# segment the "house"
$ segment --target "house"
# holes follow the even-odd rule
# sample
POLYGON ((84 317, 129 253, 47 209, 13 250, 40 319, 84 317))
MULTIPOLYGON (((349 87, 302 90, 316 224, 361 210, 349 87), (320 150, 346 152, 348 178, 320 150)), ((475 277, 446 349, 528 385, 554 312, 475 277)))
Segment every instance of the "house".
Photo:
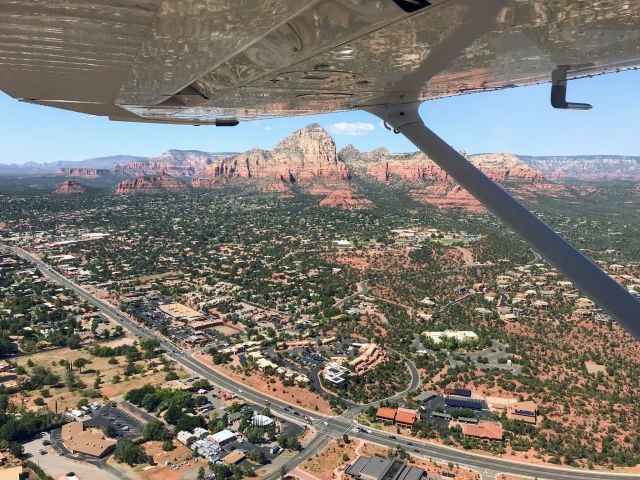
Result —
POLYGON ((79 453, 99 458, 104 456, 115 448, 117 441, 114 439, 107 438, 101 430, 93 428, 85 429, 85 425, 81 422, 71 422, 64 425, 61 430, 61 439, 65 447, 72 453, 79 453))
POLYGON ((488 422, 482 422, 477 424, 471 424, 465 423, 461 424, 462 432, 465 436, 478 438, 484 441, 503 441, 503 427, 500 425, 488 422))
POLYGON ((377 455, 372 457, 361 456, 345 470, 346 474, 355 479, 362 480, 427 480, 433 478, 426 475, 426 471, 420 468, 407 465, 404 461, 397 458, 386 459, 377 455))

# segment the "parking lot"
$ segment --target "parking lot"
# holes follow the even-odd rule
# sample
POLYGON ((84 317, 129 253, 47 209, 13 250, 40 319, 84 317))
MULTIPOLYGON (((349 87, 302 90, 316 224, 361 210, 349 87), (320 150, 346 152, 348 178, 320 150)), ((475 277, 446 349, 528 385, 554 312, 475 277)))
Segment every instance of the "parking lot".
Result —
POLYGON ((110 424, 117 433, 115 438, 121 438, 125 437, 134 438, 141 435, 144 425, 142 421, 121 409, 113 407, 111 402, 94 412, 91 419, 86 421, 85 425, 89 427, 96 427, 100 428, 110 424))
MULTIPOLYGON (((441 412, 449 414, 458 408, 446 406, 445 403, 445 399, 441 396, 436 396, 436 397, 422 404, 420 408, 421 418, 435 421, 444 425, 448 424, 449 420, 432 416, 433 412, 441 412)), ((491 418, 491 411, 487 409, 474 411, 474 416, 481 419, 491 418)))

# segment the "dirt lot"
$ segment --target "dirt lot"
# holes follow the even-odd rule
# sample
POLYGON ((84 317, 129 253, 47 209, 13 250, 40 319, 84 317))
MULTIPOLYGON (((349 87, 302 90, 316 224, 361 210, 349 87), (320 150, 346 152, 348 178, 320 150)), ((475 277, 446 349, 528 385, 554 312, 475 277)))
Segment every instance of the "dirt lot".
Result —
MULTIPOLYGON (((102 397, 111 398, 148 383, 158 385, 164 382, 165 372, 161 371, 161 365, 157 367, 159 371, 154 373, 149 360, 142 360, 136 363, 143 365, 144 373, 124 379, 123 370, 126 360, 122 357, 117 357, 118 364, 108 364, 108 358, 97 357, 90 354, 84 349, 71 350, 66 348, 39 353, 18 358, 17 364, 24 367, 29 373, 32 368, 28 364, 30 360, 35 365, 48 368, 58 375, 63 384, 66 379, 66 367, 59 364, 61 359, 72 362, 79 358, 84 358, 91 362, 81 369, 74 369, 78 379, 82 381, 88 389, 92 389, 98 372, 102 382, 99 388, 102 397), (112 383, 113 375, 119 375, 122 380, 118 383, 112 383)), ((72 392, 65 386, 61 388, 47 387, 51 397, 43 399, 50 410, 59 412, 76 408, 76 404, 82 397, 79 389, 72 392)), ((29 408, 38 408, 34 403, 34 399, 42 397, 40 391, 34 391, 28 396, 22 392, 13 396, 13 402, 22 403, 29 408)), ((131 339, 119 340, 103 344, 112 347, 126 343, 131 343, 131 339)), ((186 375, 186 372, 177 371, 179 375, 186 375)), ((150 362, 158 363, 157 359, 150 362)))
MULTIPOLYGON (((299 466, 301 470, 321 480, 341 480, 345 478, 344 469, 360 456, 369 456, 378 455, 386 458, 389 453, 388 448, 358 440, 353 440, 348 443, 335 440, 327 445, 320 453, 310 458, 299 466)), ((466 469, 454 467, 450 470, 446 464, 429 461, 421 457, 410 456, 409 464, 422 468, 432 475, 440 475, 444 472, 455 472, 455 478, 461 480, 479 480, 480 476, 476 472, 466 469)))
POLYGON ((257 374, 247 376, 233 372, 228 366, 220 365, 214 365, 209 355, 194 354, 193 358, 237 381, 241 382, 248 387, 258 391, 302 407, 312 411, 316 411, 325 415, 334 415, 328 401, 304 388, 295 386, 291 387, 284 387, 281 381, 276 377, 267 377, 257 374), (275 379, 275 383, 270 383, 271 379, 275 379))
POLYGON ((183 461, 192 456, 193 452, 186 446, 174 439, 173 444, 175 449, 169 452, 165 452, 162 448, 163 441, 148 441, 143 444, 146 454, 152 456, 156 464, 160 466, 166 466, 167 462, 172 464, 183 461))

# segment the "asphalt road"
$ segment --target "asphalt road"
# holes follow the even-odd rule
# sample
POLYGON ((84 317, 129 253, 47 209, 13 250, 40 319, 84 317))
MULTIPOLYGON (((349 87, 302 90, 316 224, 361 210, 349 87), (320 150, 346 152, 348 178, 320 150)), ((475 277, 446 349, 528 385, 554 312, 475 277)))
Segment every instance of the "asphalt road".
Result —
MULTIPOLYGON (((542 480, 609 480, 617 478, 640 480, 640 475, 593 471, 560 467, 549 467, 516 462, 494 457, 480 455, 439 445, 424 443, 409 437, 390 438, 390 434, 374 430, 365 432, 351 432, 350 436, 359 438, 389 447, 402 446, 410 453, 419 455, 472 468, 480 472, 484 478, 495 478, 495 473, 505 473, 528 476, 542 480)), ((157 339, 170 357, 185 368, 221 387, 259 405, 265 405, 267 400, 271 401, 270 409, 279 416, 295 421, 301 421, 300 416, 319 417, 316 413, 298 407, 250 389, 207 367, 193 359, 188 354, 168 341, 161 335, 132 322, 123 312, 89 293, 81 287, 57 272, 37 257, 20 248, 5 246, 8 250, 37 265, 46 276, 73 291, 81 298, 94 305, 114 320, 141 337, 157 339)), ((333 438, 337 438, 355 425, 348 412, 344 417, 321 417, 314 420, 318 434, 306 447, 304 451, 293 457, 286 465, 287 472, 308 457, 318 452, 333 438)), ((272 472, 266 480, 273 480, 279 476, 281 472, 272 472)))
POLYGON ((342 308, 345 304, 354 299, 360 296, 368 294, 368 289, 367 280, 363 280, 356 284, 357 291, 354 293, 336 302, 333 306, 336 308, 342 308))

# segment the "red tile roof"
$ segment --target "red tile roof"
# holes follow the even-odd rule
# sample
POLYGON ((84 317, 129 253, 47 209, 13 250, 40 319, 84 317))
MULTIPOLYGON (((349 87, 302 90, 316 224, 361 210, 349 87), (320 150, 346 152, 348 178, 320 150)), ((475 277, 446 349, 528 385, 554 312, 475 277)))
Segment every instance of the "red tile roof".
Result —
POLYGON ((476 425, 472 424, 461 424, 462 431, 465 436, 470 436, 484 439, 495 440, 503 440, 503 429, 501 425, 486 422, 484 423, 480 423, 476 425))
POLYGON ((413 425, 417 418, 417 412, 411 410, 403 409, 398 409, 395 418, 395 422, 404 424, 413 425))
POLYGON ((390 421, 394 421, 396 416, 396 410, 388 407, 379 407, 375 415, 379 418, 390 420, 390 421))

